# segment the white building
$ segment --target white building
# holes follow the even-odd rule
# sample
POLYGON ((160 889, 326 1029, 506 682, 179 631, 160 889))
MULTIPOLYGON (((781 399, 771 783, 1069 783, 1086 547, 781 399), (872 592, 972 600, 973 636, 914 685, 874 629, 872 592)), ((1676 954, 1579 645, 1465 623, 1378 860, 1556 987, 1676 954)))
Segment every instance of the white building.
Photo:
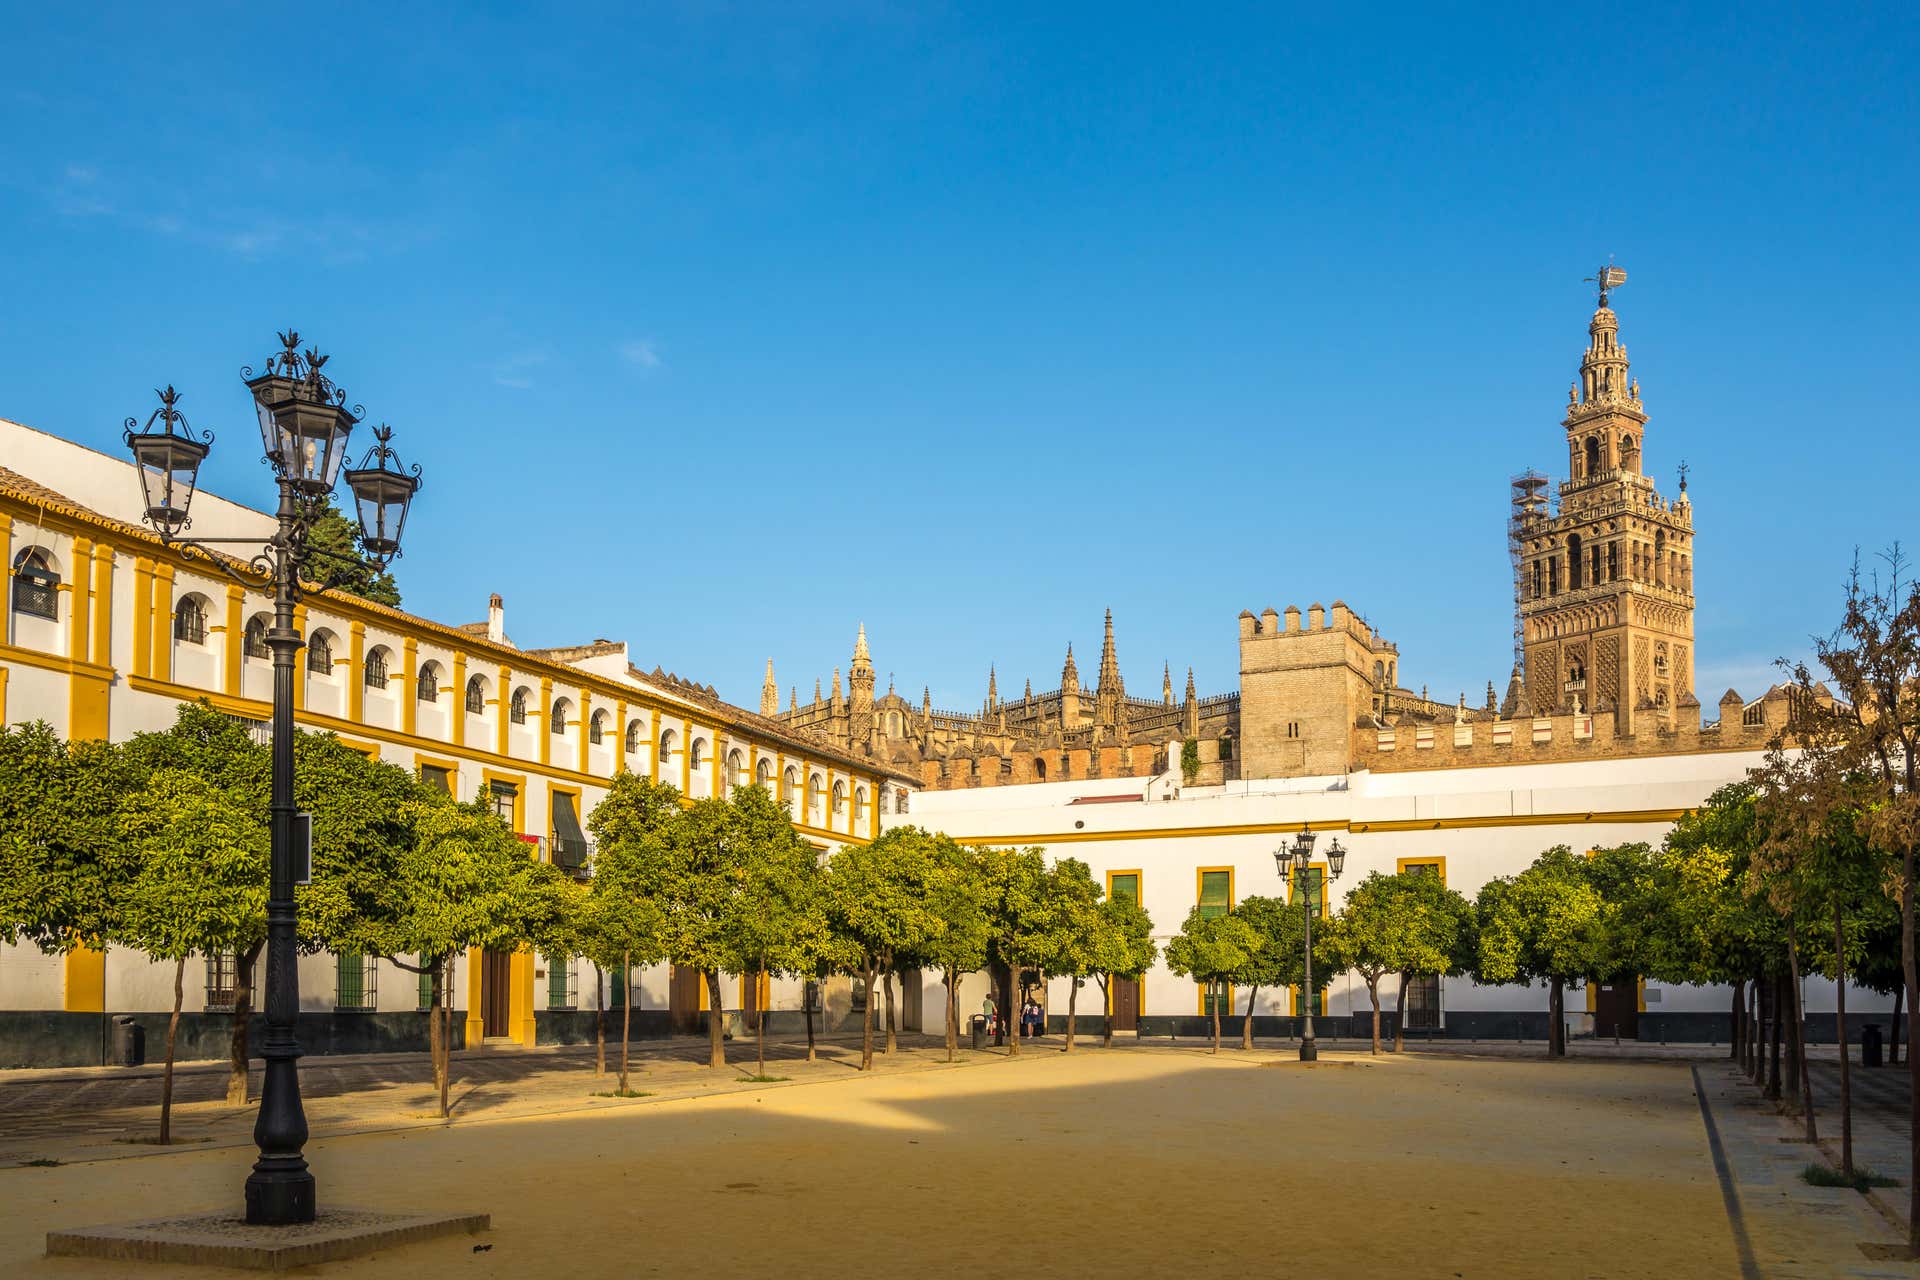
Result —
MULTIPOLYGON (((604 641, 563 649, 521 650, 508 638, 501 596, 492 597, 486 621, 452 626, 334 592, 311 596, 296 613, 306 643, 294 692, 301 728, 332 732, 366 753, 416 771, 466 800, 484 794, 544 858, 578 868, 590 857, 583 822, 621 768, 671 782, 696 799, 758 780, 790 808, 797 830, 822 850, 871 839, 912 778, 823 745, 721 700, 708 688, 636 667, 623 643, 604 641)), ((179 703, 200 699, 267 732, 272 661, 260 640, 271 600, 139 527, 140 483, 130 462, 0 419, 0 558, 9 568, 6 607, 0 611, 0 724, 45 721, 63 737, 119 739, 171 726, 179 703)), ((125 951, 49 956, 18 946, 0 948, 0 1066, 99 1062, 110 1014, 157 1015, 171 1006, 172 969, 125 951)), ((592 970, 577 960, 480 952, 458 960, 453 985, 467 1043, 495 1037, 524 1044, 591 1038, 592 970)), ((419 977, 383 962, 321 955, 301 960, 302 1045, 312 1053, 425 1047, 419 977)), ((639 1035, 696 1022, 707 997, 694 975, 660 966, 635 974, 639 1035)), ((182 1056, 223 1056, 231 973, 208 961, 205 1002, 189 997, 182 1056)), ((210 536, 267 536, 271 517, 208 492, 194 498, 194 530, 210 536)), ((776 1026, 797 1021, 802 984, 728 979, 741 1007, 770 1008, 776 1026)), ((826 991, 829 1020, 846 1016, 846 983, 826 991)))

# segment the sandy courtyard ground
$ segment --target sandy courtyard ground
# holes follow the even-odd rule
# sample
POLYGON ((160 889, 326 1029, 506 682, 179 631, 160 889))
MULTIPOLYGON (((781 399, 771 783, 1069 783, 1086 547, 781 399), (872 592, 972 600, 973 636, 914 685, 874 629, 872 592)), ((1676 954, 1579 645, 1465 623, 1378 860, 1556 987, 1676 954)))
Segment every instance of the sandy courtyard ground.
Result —
MULTIPOLYGON (((1717 1277, 1740 1273, 1687 1067, 1424 1058, 1334 1059, 1306 1069, 1279 1052, 1138 1051, 1063 1055, 1048 1052, 954 1068, 635 1104, 622 1109, 323 1139, 308 1152, 330 1204, 490 1211, 493 1231, 308 1271, 335 1277, 1173 1275, 1464 1277, 1717 1277)), ((225 1148, 44 1168, 0 1169, 0 1276, 126 1274, 83 1261, 41 1258, 44 1230, 233 1205, 252 1153, 225 1148)), ((141 1267, 138 1276, 238 1274, 196 1268, 141 1267)))

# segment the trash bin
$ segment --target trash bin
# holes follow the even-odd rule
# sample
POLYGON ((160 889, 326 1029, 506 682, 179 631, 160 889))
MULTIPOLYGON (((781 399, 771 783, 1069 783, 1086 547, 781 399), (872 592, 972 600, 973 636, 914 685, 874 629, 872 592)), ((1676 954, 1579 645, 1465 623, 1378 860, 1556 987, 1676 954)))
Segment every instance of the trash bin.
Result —
POLYGON ((1863 1027, 1861 1035, 1862 1057, 1863 1067, 1876 1068, 1883 1066, 1883 1034, 1878 1024, 1868 1024, 1863 1027))
POLYGON ((110 1064, 128 1067, 144 1065, 144 1029, 135 1018, 129 1015, 116 1015, 112 1020, 112 1028, 110 1044, 110 1064))
POLYGON ((982 1049, 988 1021, 985 1015, 977 1014, 970 1017, 971 1047, 975 1050, 982 1049))

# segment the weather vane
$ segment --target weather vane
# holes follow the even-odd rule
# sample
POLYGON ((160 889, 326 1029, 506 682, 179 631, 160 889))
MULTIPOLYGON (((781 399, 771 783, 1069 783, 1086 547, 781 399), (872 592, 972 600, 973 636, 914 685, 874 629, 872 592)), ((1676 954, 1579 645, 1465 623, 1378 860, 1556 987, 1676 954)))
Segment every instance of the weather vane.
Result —
POLYGON ((1679 487, 1680 492, 1685 493, 1687 489, 1689 468, 1689 464, 1685 460, 1681 460, 1678 465, 1679 487))
POLYGON ((1598 271, 1595 276, 1585 278, 1586 282, 1597 283, 1599 292, 1598 305, 1603 309, 1608 306, 1608 291, 1624 284, 1627 278, 1627 274, 1624 269, 1613 265, 1610 258, 1609 263, 1598 271))

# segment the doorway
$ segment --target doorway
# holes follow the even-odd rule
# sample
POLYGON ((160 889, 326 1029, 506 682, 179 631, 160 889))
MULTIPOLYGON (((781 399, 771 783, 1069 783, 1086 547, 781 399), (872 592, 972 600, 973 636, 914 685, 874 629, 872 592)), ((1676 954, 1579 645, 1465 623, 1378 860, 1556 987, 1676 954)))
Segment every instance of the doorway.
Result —
POLYGON ((1639 978, 1635 976, 1608 983, 1594 983, 1594 1034, 1598 1037, 1616 1036, 1625 1039, 1638 1039, 1639 978))
POLYGON ((671 971, 669 994, 669 1018, 674 1031, 685 1034, 695 1034, 702 1030, 702 998, 704 975, 698 970, 688 966, 674 965, 671 971))
POLYGON ((482 984, 481 997, 482 1033, 485 1038, 507 1037, 510 1033, 512 970, 512 953, 484 949, 482 953, 482 984))
POLYGON ((1112 1024, 1114 1031, 1137 1033, 1139 1024, 1141 988, 1139 979, 1115 976, 1109 980, 1112 1024))

